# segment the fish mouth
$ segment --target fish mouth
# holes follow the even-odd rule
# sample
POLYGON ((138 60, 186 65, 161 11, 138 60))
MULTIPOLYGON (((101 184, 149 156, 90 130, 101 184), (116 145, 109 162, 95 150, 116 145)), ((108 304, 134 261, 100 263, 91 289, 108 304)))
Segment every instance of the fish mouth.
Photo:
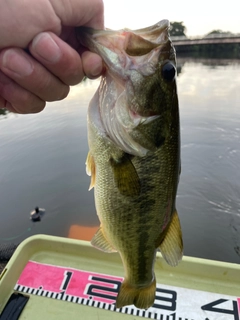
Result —
POLYGON ((148 53, 161 44, 165 43, 169 40, 167 31, 169 27, 169 20, 163 20, 150 27, 134 30, 125 29, 117 31, 112 30, 108 29, 103 31, 99 31, 93 34, 93 40, 98 38, 101 43, 100 37, 105 36, 101 45, 111 48, 111 46, 114 46, 115 42, 118 42, 118 47, 121 43, 120 48, 125 51, 128 55, 133 56, 142 56, 148 53), (111 41, 113 36, 115 41, 111 41), (105 40, 107 36, 108 41, 105 40), (118 37, 116 38, 117 33, 118 37))
MULTIPOLYGON (((135 137, 138 126, 149 125, 156 119, 159 118, 161 113, 156 106, 152 107, 146 100, 151 100, 151 90, 148 90, 147 97, 142 99, 145 80, 154 77, 161 77, 158 72, 159 68, 166 60, 175 60, 175 51, 171 44, 168 31, 170 25, 168 20, 163 20, 149 27, 135 30, 126 29, 114 31, 109 29, 103 30, 96 30, 85 27, 79 27, 76 29, 77 37, 80 43, 91 51, 101 55, 106 67, 99 89, 99 117, 107 136, 123 151, 130 154, 142 157, 146 155, 151 149, 146 148, 146 144, 142 145, 135 137), (136 88, 143 87, 139 100, 136 88)), ((152 90, 156 90, 156 85, 152 90)))
MULTIPOLYGON (((103 30, 97 30, 87 27, 77 27, 76 29, 77 39, 83 46, 100 55, 108 67, 116 69, 118 63, 121 68, 127 69, 129 65, 124 57, 127 53, 128 56, 138 58, 146 55, 158 47, 166 44, 170 41, 168 31, 170 24, 168 20, 162 20, 157 23, 149 27, 133 30, 128 29, 116 30, 107 29, 103 30)), ((168 48, 166 53, 170 54, 168 48)), ((139 65, 139 58, 138 63, 139 65)))

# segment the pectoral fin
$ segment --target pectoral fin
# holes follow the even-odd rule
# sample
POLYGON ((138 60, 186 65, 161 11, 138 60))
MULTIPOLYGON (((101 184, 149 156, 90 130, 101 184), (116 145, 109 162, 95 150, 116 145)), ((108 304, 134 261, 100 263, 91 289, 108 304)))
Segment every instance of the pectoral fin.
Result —
POLYGON ((110 160, 110 163, 113 170, 114 178, 117 187, 122 195, 131 196, 136 196, 140 194, 141 189, 140 180, 136 170, 129 157, 126 153, 121 159, 117 161, 113 159, 110 160))
POLYGON ((98 249, 105 252, 109 253, 116 252, 116 250, 108 241, 104 235, 101 227, 100 227, 94 236, 91 241, 91 244, 98 249))
POLYGON ((166 234, 164 238, 159 246, 159 248, 163 257, 169 265, 174 266, 176 266, 182 258, 183 252, 183 248, 182 235, 180 223, 177 211, 175 210, 174 214, 173 215, 172 220, 167 230, 166 234))
POLYGON ((90 152, 89 151, 87 156, 86 163, 86 172, 90 177, 91 175, 91 180, 89 188, 90 191, 94 186, 95 184, 95 178, 96 174, 95 165, 94 159, 90 152))

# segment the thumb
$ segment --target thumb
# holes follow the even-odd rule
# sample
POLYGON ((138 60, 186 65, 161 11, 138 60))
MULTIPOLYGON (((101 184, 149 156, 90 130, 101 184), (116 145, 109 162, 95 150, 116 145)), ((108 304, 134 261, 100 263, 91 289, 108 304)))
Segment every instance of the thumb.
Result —
POLYGON ((103 16, 104 10, 103 0, 71 0, 65 1, 67 0, 50 0, 52 6, 57 16, 60 18, 62 25, 74 27, 84 25, 94 28, 99 29, 103 29, 104 25, 104 20, 103 16))

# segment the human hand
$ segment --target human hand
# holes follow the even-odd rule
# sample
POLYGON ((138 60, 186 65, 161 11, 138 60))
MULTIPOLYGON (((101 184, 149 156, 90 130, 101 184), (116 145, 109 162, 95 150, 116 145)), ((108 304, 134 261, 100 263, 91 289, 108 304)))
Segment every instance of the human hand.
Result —
POLYGON ((90 78, 94 78, 100 75, 102 70, 102 61, 99 56, 83 49, 76 39, 74 27, 83 25, 95 28, 103 28, 103 5, 101 0, 27 0, 23 1, 17 0, 1 0, 0 5, 0 108, 6 108, 17 113, 33 113, 41 111, 45 105, 46 101, 60 100, 66 97, 69 91, 69 86, 79 83, 86 74, 90 78))

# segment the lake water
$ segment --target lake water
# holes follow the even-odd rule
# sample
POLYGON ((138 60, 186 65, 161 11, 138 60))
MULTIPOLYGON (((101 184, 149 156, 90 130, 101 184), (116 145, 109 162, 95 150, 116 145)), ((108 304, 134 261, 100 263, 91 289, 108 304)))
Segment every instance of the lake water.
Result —
MULTIPOLYGON (((185 255, 232 262, 240 264, 240 60, 199 60, 186 58, 178 60, 178 86, 181 120, 182 162, 182 170, 177 200, 177 207, 182 224, 185 255)), ((88 192, 89 178, 85 172, 85 160, 88 151, 86 121, 88 103, 98 86, 98 81, 86 81, 72 89, 68 98, 63 101, 49 104, 43 112, 33 115, 23 115, 9 114, 0 117, 0 243, 18 243, 28 236, 38 233, 67 236, 72 225, 97 226, 99 222, 96 216, 92 191, 88 192), (47 209, 41 223, 32 223, 29 219, 29 213, 37 206, 47 209)))

